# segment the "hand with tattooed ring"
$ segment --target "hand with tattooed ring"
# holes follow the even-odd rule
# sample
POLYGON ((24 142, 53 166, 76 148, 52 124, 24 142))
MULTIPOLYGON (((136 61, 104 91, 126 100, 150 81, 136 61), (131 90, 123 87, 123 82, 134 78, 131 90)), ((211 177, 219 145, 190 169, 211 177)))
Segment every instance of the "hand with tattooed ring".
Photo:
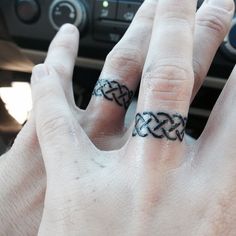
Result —
POLYGON ((45 63, 35 68, 32 77, 32 89, 34 104, 34 109, 31 119, 16 140, 11 150, 1 158, 0 173, 1 188, 0 197, 0 228, 3 235, 35 235, 40 219, 43 206, 45 181, 43 164, 40 158, 39 143, 41 148, 47 175, 47 185, 42 222, 40 226, 39 235, 167 235, 235 235, 234 218, 236 219, 234 179, 234 134, 233 130, 234 114, 232 110, 234 94, 234 71, 217 105, 201 138, 193 146, 188 146, 183 138, 189 105, 203 81, 216 51, 227 32, 234 12, 233 0, 207 0, 195 15, 196 0, 158 0, 146 0, 141 7, 126 34, 108 56, 100 78, 94 90, 92 99, 86 111, 79 110, 75 105, 73 99, 71 78, 78 45, 78 32, 73 26, 64 25, 51 44, 45 63), (136 117, 132 126, 126 130, 124 126, 124 115, 141 77, 141 85, 136 117), (13 167, 17 161, 17 172, 13 167), (40 142, 36 138, 35 128, 40 142))
POLYGON ((39 235, 125 235, 129 236, 146 235, 215 235, 236 235, 235 222, 236 218, 235 155, 234 141, 235 137, 234 124, 236 114, 234 110, 236 70, 233 72, 211 115, 208 125, 200 138, 191 146, 187 145, 183 137, 186 120, 191 100, 196 93, 206 74, 216 49, 220 42, 219 36, 222 29, 227 30, 225 26, 234 13, 234 4, 232 0, 207 0, 196 14, 196 0, 159 0, 157 5, 152 1, 145 1, 125 36, 109 55, 105 67, 95 88, 91 102, 85 111, 78 110, 72 103, 72 90, 61 85, 62 78, 68 78, 67 87, 72 84, 68 82, 71 77, 78 38, 78 32, 74 27, 67 25, 62 28, 52 44, 48 57, 53 56, 64 64, 60 72, 47 63, 35 67, 32 76, 32 89, 36 127, 47 175, 47 185, 44 209, 39 235), (125 111, 138 82, 138 77, 142 77, 136 115, 134 123, 127 129, 123 127, 125 111), (144 15, 147 8, 156 11, 153 27, 150 18, 144 15), (211 11, 211 21, 204 20, 211 11), (152 31, 152 38, 145 37, 152 31), (213 21, 220 16, 221 20, 213 21))

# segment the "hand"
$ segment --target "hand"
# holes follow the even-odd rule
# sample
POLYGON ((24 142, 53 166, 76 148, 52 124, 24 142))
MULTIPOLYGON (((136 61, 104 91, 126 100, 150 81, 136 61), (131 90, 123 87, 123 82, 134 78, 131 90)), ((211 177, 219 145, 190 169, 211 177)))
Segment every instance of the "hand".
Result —
POLYGON ((13 146, 7 153, 0 157, 0 229, 1 235, 8 236, 30 236, 37 235, 43 212, 43 203, 45 195, 46 181, 45 171, 41 153, 39 146, 35 127, 35 123, 33 119, 29 119, 31 120, 25 125, 16 139, 13 146))
MULTIPOLYGON (((202 137, 192 146, 187 146, 182 137, 190 102, 197 90, 199 83, 202 79, 201 74, 205 74, 210 64, 214 47, 218 42, 213 43, 213 33, 217 37, 219 31, 232 16, 234 11, 232 0, 213 0, 206 2, 196 16, 196 25, 194 24, 196 0, 182 0, 176 4, 174 0, 159 0, 147 57, 143 52, 143 43, 139 45, 141 49, 138 55, 130 59, 146 58, 142 73, 142 79, 135 123, 132 138, 130 128, 125 134, 123 126, 124 109, 114 97, 112 102, 98 92, 107 92, 108 86, 119 84, 126 91, 134 90, 137 84, 136 77, 141 74, 141 70, 130 70, 136 65, 142 65, 131 60, 132 67, 128 69, 129 64, 112 64, 105 68, 87 111, 79 111, 79 123, 68 101, 71 94, 66 94, 60 82, 61 74, 48 64, 36 66, 32 78, 32 86, 36 126, 47 174, 47 187, 43 217, 38 235, 186 235, 235 235, 236 231, 234 224, 236 216, 235 210, 236 204, 232 201, 235 197, 234 180, 235 170, 233 142, 234 138, 233 124, 236 115, 232 110, 234 98, 234 72, 215 108, 202 137), (199 50, 193 49, 201 30, 208 30, 206 48, 198 43, 199 50), (215 24, 205 24, 204 17, 207 12, 212 12, 224 18, 215 24), (117 148, 111 145, 107 148, 107 140, 117 140, 117 148), (201 71, 194 69, 200 63, 194 63, 201 58, 201 71), (122 69, 112 76, 110 70, 115 71, 114 68, 122 69), (97 114, 97 123, 90 123, 94 118, 93 114, 97 114), (138 71, 135 76, 128 75, 138 71), (157 125, 162 125, 162 129, 158 129, 157 125), (89 133, 93 129, 98 132, 89 133), (205 53, 207 48, 210 53, 205 53)), ((67 34, 69 38, 78 38, 75 28, 66 25, 57 37, 67 34)), ((151 3, 146 1, 132 25, 130 29, 135 29, 140 24, 136 25, 144 7, 151 3)), ((72 49, 65 52, 68 58, 72 58, 72 49)), ((64 60, 69 63, 66 68, 73 67, 70 60, 64 60)))

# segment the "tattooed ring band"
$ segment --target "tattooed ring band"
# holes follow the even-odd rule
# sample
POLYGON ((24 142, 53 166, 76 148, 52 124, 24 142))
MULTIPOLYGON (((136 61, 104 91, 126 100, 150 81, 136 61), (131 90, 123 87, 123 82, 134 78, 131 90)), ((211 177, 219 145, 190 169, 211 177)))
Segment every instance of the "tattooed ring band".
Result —
POLYGON ((179 140, 181 143, 183 140, 187 121, 187 117, 183 117, 182 115, 175 113, 177 114, 171 114, 163 112, 154 113, 152 112, 144 112, 142 113, 138 113, 135 118, 135 125, 132 136, 134 137, 137 136, 143 137, 152 136, 155 138, 161 139, 165 138, 168 140, 174 141, 179 140))
POLYGON ((132 98, 134 94, 134 92, 130 90, 124 85, 121 84, 116 81, 105 80, 103 79, 99 79, 96 84, 93 92, 92 95, 97 96, 103 97, 108 100, 110 101, 114 101, 120 106, 125 108, 127 110, 132 100, 132 98))

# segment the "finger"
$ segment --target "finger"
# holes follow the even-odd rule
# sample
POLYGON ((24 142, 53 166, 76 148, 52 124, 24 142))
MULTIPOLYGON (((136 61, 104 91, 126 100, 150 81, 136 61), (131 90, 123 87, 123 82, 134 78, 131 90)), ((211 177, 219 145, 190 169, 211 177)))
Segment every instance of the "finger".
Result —
POLYGON ((194 83, 194 87, 192 96, 192 100, 201 86, 206 76, 216 52, 226 35, 229 29, 234 12, 234 0, 210 0, 205 2, 198 11, 196 17, 194 44, 193 62, 195 79, 194 83))
MULTIPOLYGON (((163 150, 163 142, 168 145, 173 145, 172 152, 173 150, 177 156, 181 146, 179 141, 182 141, 191 97, 194 79, 192 63, 193 57, 193 36, 195 20, 195 12, 197 0, 182 0, 177 2, 173 0, 159 0, 149 49, 143 72, 139 98, 138 103, 135 128, 133 134, 134 137, 131 142, 139 143, 146 150, 163 150)), ((170 147, 166 150, 170 153, 170 147)))
POLYGON ((67 99, 70 105, 75 107, 75 104, 73 94, 72 79, 75 61, 78 52, 79 36, 79 32, 75 26, 69 24, 65 24, 59 31, 51 43, 48 52, 45 62, 48 66, 52 66, 57 73, 59 77, 67 99))
POLYGON ((205 153, 203 160, 197 159, 198 163, 203 163, 208 169, 208 171, 212 171, 217 172, 223 175, 222 171, 227 169, 227 176, 230 170, 229 168, 233 168, 233 172, 235 175, 235 157, 236 153, 235 148, 236 128, 235 124, 236 116, 235 106, 236 107, 235 101, 236 87, 236 67, 235 67, 223 90, 214 107, 212 111, 206 126, 202 134, 197 142, 196 148, 196 152, 201 153, 199 152, 205 153))
MULTIPOLYGON (((93 114, 93 116, 96 121, 96 128, 101 130, 104 132, 114 132, 114 130, 120 131, 123 127, 124 116, 134 93, 139 83, 143 66, 147 52, 151 34, 155 9, 157 4, 157 0, 146 0, 140 8, 129 28, 121 40, 108 55, 102 72, 97 84, 95 87, 91 101, 86 112, 90 115, 93 114)), ((97 129, 93 133, 99 133, 97 129)))
POLYGON ((82 148, 87 140, 86 136, 80 126, 75 121, 71 112, 63 90, 60 84, 60 80, 57 73, 53 69, 46 65, 39 65, 34 68, 32 76, 32 94, 36 124, 36 129, 45 164, 47 174, 56 166, 54 165, 65 166, 71 165, 71 162, 77 160, 77 149, 80 153, 84 152, 82 148))

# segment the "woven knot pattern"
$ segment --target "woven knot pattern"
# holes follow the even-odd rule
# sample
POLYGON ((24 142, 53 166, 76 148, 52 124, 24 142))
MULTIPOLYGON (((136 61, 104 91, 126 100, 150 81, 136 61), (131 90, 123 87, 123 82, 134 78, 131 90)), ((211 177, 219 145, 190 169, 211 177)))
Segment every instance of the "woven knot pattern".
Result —
POLYGON ((120 106, 125 108, 126 109, 128 108, 132 100, 132 98, 134 94, 134 92, 130 90, 124 85, 122 85, 116 81, 111 81, 107 80, 99 79, 96 84, 94 89, 93 94, 95 96, 102 96, 106 99, 110 101, 114 101, 120 106))
POLYGON ((177 140, 182 141, 184 137, 185 130, 187 121, 187 118, 182 116, 179 114, 169 114, 162 112, 155 113, 149 112, 146 112, 142 113, 138 113, 135 118, 135 127, 133 132, 133 136, 147 137, 147 136, 151 135, 156 138, 162 139, 165 138, 172 141, 176 141, 177 140))

